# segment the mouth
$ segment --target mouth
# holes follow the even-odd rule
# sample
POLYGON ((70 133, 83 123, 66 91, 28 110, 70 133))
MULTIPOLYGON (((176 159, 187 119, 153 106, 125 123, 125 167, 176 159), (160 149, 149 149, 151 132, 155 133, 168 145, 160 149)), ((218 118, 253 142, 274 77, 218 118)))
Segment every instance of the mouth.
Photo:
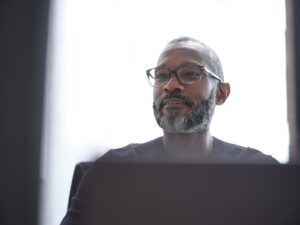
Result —
POLYGON ((181 99, 177 98, 167 98, 169 99, 165 99, 162 103, 161 105, 162 107, 165 106, 171 106, 173 107, 180 106, 184 105, 185 106, 187 105, 185 101, 181 99))
POLYGON ((192 108, 194 105, 195 104, 193 100, 189 97, 182 95, 179 93, 168 93, 160 98, 153 106, 155 107, 155 109, 160 111, 161 110, 165 107, 170 109, 173 108, 192 108))
POLYGON ((178 108, 189 107, 189 109, 193 105, 191 101, 183 98, 173 97, 168 97, 161 101, 159 105, 159 109, 162 109, 163 107, 172 108, 178 108))

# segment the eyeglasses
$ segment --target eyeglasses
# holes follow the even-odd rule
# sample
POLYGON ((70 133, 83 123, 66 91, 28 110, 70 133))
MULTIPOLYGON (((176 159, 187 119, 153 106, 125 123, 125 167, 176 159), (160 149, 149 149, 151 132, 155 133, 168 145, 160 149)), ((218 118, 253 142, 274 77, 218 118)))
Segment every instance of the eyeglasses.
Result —
POLYGON ((195 64, 185 64, 173 70, 170 69, 162 66, 146 70, 146 72, 150 85, 154 87, 161 87, 168 83, 172 75, 173 74, 174 74, 180 84, 194 84, 202 79, 203 75, 208 75, 218 80, 223 84, 223 80, 218 76, 212 72, 210 71, 204 66, 199 65, 195 64))

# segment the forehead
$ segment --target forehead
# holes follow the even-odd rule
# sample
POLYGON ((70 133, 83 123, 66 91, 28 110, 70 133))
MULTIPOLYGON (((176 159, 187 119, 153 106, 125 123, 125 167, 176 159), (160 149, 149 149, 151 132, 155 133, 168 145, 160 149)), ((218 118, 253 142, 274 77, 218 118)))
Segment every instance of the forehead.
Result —
POLYGON ((206 66, 209 62, 209 58, 207 52, 207 48, 201 44, 188 42, 183 42, 185 43, 175 43, 170 44, 164 49, 159 58, 158 61, 157 65, 160 66, 165 65, 169 67, 176 67, 186 63, 193 63, 202 65, 206 66))

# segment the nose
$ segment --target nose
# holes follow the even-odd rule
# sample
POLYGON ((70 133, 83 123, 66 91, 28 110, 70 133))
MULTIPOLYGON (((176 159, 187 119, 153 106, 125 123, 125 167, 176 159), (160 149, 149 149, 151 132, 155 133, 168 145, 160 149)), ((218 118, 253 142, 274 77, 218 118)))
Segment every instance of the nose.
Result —
POLYGON ((164 92, 182 92, 184 90, 184 86, 180 83, 175 75, 173 76, 171 76, 169 80, 163 87, 164 92))

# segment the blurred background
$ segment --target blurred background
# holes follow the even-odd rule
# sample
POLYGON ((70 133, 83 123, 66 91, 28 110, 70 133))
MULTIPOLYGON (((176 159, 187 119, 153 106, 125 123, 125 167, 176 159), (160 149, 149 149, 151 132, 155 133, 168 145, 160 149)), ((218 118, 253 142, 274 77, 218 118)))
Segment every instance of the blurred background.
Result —
POLYGON ((1 97, 3 104, 1 115, 1 137, 3 184, 3 196, 2 211, 5 224, 17 224, 20 220, 27 224, 41 224, 50 225, 59 224, 66 211, 69 191, 74 168, 77 162, 92 160, 99 157, 109 149, 123 146, 133 142, 144 142, 162 135, 152 115, 152 89, 146 79, 145 70, 154 66, 163 47, 172 39, 182 36, 190 36, 206 43, 217 52, 222 62, 226 81, 231 84, 231 95, 225 104, 217 107, 211 129, 213 135, 226 141, 258 149, 272 156, 282 163, 297 161, 297 141, 298 123, 296 119, 297 110, 296 91, 297 81, 294 77, 298 70, 297 65, 293 62, 298 55, 297 37, 299 28, 296 12, 299 7, 297 1, 281 0, 248 1, 228 0, 178 0, 152 1, 124 0, 87 1, 69 0, 33 0, 26 3, 14 0, 1 3, 1 97), (20 214, 19 218, 15 218, 16 213, 20 214))

